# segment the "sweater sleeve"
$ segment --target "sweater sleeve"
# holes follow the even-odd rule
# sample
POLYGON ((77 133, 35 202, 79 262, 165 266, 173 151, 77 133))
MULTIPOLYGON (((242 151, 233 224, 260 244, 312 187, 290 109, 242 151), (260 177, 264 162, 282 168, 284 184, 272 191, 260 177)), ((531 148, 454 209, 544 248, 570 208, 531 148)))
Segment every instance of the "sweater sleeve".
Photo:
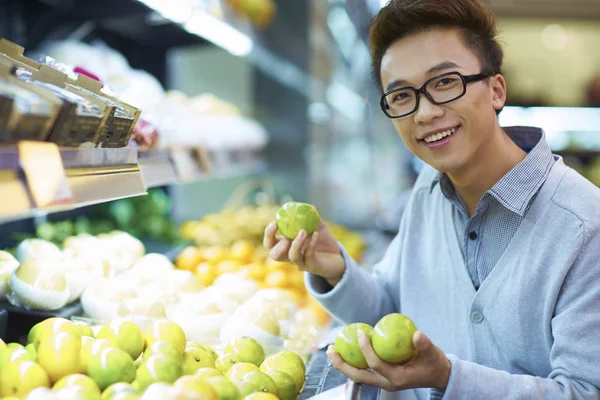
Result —
POLYGON ((344 323, 363 322, 373 325, 382 317, 399 309, 399 303, 398 285, 393 286, 397 279, 396 274, 398 270, 394 264, 399 260, 400 240, 397 235, 388 248, 384 257, 373 269, 373 273, 369 274, 352 259, 340 244, 340 248, 346 264, 346 268, 342 278, 336 286, 332 288, 324 279, 319 276, 307 273, 305 279, 309 293, 338 320, 344 323))
MULTIPOLYGON (((514 375, 459 359, 453 355, 447 355, 452 367, 448 385, 443 395, 442 400, 458 399, 475 400, 483 399, 494 400, 539 399, 600 399, 600 307, 600 234, 597 232, 585 241, 577 259, 566 276, 556 303, 554 314, 551 323, 553 341, 550 354, 552 370, 548 377, 537 377, 526 375, 514 375)), ((441 393, 431 390, 429 398, 438 399, 441 393)))

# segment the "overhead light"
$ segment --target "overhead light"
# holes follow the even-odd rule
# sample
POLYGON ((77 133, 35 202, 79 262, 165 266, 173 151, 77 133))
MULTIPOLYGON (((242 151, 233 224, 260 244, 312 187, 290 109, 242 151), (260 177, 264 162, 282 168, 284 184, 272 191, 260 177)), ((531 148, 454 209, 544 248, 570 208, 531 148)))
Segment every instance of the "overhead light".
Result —
POLYGON ((349 119, 357 123, 363 121, 364 106, 365 104, 363 98, 345 85, 335 82, 328 87, 326 95, 328 103, 349 119))
POLYGON ((568 35, 566 31, 561 24, 550 24, 545 27, 542 32, 542 40, 546 48, 558 51, 563 50, 567 47, 568 41, 568 35))
POLYGON ((313 123, 317 124, 321 124, 326 122, 330 120, 331 114, 329 108, 327 104, 314 102, 309 105, 308 110, 308 114, 309 118, 313 123))
POLYGON ((330 10, 327 19, 327 23, 335 41, 341 50, 345 58, 349 60, 353 57, 352 51, 358 36, 357 31, 345 8, 343 7, 335 7, 330 10))
POLYGON ((213 43, 218 46, 237 56, 247 56, 252 52, 253 46, 253 42, 251 38, 220 19, 205 11, 200 9, 193 9, 190 4, 189 0, 137 0, 144 4, 167 19, 182 26, 187 31, 213 43))
POLYGON ((137 0, 152 9, 164 18, 169 20, 172 22, 181 24, 188 20, 192 15, 192 9, 189 3, 184 0, 172 0, 168 1, 160 0, 137 0))
POLYGON ((247 56, 252 52, 253 46, 253 42, 251 38, 218 18, 204 11, 195 11, 192 17, 182 25, 189 32, 198 35, 230 52, 231 54, 239 56, 247 56))

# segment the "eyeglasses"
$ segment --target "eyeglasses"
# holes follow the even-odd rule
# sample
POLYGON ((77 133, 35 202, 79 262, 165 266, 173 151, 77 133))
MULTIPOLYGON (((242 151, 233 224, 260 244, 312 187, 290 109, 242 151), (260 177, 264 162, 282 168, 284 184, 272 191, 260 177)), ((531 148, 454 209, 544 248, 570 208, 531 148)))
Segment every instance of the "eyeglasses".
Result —
POLYGON ((382 96, 380 102, 381 107, 386 116, 393 119, 407 116, 415 112, 419 108, 420 94, 424 94, 433 104, 439 105, 448 103, 458 99, 465 95, 467 83, 480 81, 492 76, 489 74, 483 73, 465 76, 458 72, 448 72, 429 79, 420 88, 406 87, 391 90, 382 96))

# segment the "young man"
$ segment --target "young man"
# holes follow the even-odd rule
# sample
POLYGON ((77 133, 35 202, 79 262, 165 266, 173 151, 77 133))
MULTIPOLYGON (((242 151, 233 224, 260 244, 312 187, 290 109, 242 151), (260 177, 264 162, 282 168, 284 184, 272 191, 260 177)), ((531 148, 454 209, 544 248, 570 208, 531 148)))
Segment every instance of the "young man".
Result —
POLYGON ((410 151, 429 164, 416 182, 397 235, 371 276, 352 261, 324 225, 310 238, 302 231, 293 242, 277 237, 275 223, 266 228, 264 243, 276 260, 289 260, 307 272, 306 281, 311 294, 344 324, 359 321, 374 324, 387 313, 400 312, 412 318, 420 330, 412 339, 420 354, 404 366, 390 365, 377 358, 364 334, 359 341, 371 368, 362 371, 345 364, 332 348, 327 351, 333 366, 355 381, 378 386, 388 391, 415 389, 419 398, 467 399, 600 399, 600 190, 565 165, 560 158, 552 155, 542 131, 535 128, 500 128, 496 114, 504 107, 507 90, 501 71, 502 51, 496 40, 495 17, 477 0, 392 0, 373 20, 370 37, 375 78, 383 93, 381 105, 410 151))

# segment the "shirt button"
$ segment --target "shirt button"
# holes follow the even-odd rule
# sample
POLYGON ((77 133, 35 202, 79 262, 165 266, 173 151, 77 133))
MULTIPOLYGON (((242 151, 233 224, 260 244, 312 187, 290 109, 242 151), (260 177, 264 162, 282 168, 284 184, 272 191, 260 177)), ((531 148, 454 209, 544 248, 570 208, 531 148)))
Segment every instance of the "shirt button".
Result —
POLYGON ((484 317, 482 313, 478 311, 474 311, 471 315, 471 321, 475 323, 479 323, 483 321, 484 317))
POLYGON ((469 232, 468 236, 470 240, 476 240, 478 236, 476 232, 474 231, 470 231, 472 232, 469 232))

